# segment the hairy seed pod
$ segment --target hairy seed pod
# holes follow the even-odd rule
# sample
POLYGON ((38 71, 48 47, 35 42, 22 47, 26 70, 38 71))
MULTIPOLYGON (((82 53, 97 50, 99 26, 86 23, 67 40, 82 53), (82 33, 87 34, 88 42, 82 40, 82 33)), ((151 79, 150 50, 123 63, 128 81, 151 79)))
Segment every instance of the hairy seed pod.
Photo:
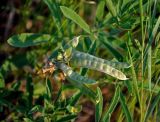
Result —
POLYGON ((76 67, 82 67, 91 69, 106 73, 107 74, 118 79, 122 80, 126 80, 129 78, 126 78, 125 74, 124 74, 120 71, 116 69, 113 67, 112 66, 112 65, 117 66, 121 66, 121 68, 123 64, 121 63, 119 64, 118 62, 114 63, 111 62, 100 58, 98 58, 92 55, 85 53, 77 51, 74 50, 72 54, 71 61, 70 59, 70 64, 76 67))

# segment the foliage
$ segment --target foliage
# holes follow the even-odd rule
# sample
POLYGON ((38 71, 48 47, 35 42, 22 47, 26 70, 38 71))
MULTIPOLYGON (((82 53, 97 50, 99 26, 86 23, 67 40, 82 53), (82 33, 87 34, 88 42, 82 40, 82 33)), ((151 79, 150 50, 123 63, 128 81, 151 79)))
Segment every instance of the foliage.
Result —
MULTIPOLYGON (((6 59, 0 67, 0 109, 2 114, 0 117, 8 115, 4 120, 7 120, 10 116, 11 120, 27 121, 56 121, 60 122, 71 121, 76 121, 79 114, 83 109, 81 102, 84 99, 91 100, 95 107, 95 122, 118 121, 142 121, 160 121, 159 101, 160 99, 160 89, 159 84, 160 76, 160 52, 160 31, 159 33, 160 17, 158 14, 160 11, 159 1, 155 0, 118 0, 114 1, 108 0, 101 0, 97 2, 85 1, 61 1, 43 0, 42 5, 47 5, 51 13, 46 17, 42 17, 47 25, 37 33, 23 33, 16 35, 14 35, 7 40, 9 44, 18 48, 16 52, 6 59), (82 66, 74 61, 80 61, 84 58, 79 57, 69 58, 71 62, 65 62, 66 70, 62 67, 63 65, 51 74, 45 74, 38 75, 37 72, 41 70, 44 66, 46 58, 44 56, 50 57, 50 59, 55 59, 55 56, 59 57, 51 63, 60 63, 57 66, 63 63, 65 53, 70 54, 75 48, 79 51, 73 53, 72 55, 77 55, 77 53, 86 57, 87 61, 91 61, 91 59, 100 60, 96 57, 101 57, 105 59, 103 63, 109 62, 107 60, 115 61, 114 65, 110 63, 113 67, 124 72, 127 77, 125 80, 121 80, 117 77, 114 78, 115 75, 108 76, 108 75, 94 71, 89 71, 88 69, 95 69, 92 65, 92 67, 87 66, 86 64, 82 66), (105 88, 109 84, 116 89, 108 92, 115 94, 111 98, 106 100, 105 95, 101 89, 105 88), (70 49, 71 45, 66 45, 75 37, 80 37, 81 37, 77 46, 70 49), (6 82, 8 76, 14 76, 14 81, 6 82), (73 70, 74 70, 72 77, 66 73, 73 70), (91 84, 87 78, 88 76, 92 76, 91 84), (90 11, 91 20, 87 18, 90 11), (94 59, 91 55, 95 55, 94 59), (125 64, 127 63, 131 65, 129 66, 125 64), (76 75, 77 79, 73 79, 76 75), (126 63, 120 63, 118 62, 126 62, 126 63)), ((26 17, 26 16, 22 11, 22 15, 26 17)), ((23 11, 28 10, 24 7, 23 11)))

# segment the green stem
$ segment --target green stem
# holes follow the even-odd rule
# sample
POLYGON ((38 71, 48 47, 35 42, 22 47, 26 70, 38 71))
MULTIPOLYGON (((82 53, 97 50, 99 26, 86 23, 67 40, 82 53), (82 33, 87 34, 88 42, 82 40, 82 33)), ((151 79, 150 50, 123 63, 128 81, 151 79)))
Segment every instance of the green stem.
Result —
POLYGON ((143 15, 143 4, 142 6, 143 0, 139 0, 140 15, 141 30, 142 45, 142 48, 141 57, 142 58, 141 61, 142 70, 141 68, 142 72, 141 70, 142 77, 141 81, 142 79, 142 82, 141 91, 142 89, 141 94, 141 101, 140 105, 141 115, 140 122, 143 122, 144 117, 142 116, 144 116, 143 113, 144 115, 143 108, 143 99, 144 95, 143 97, 144 93, 143 95, 143 89, 144 75, 144 70, 143 66, 144 62, 143 63, 144 59, 144 31, 143 18, 144 20, 143 15))

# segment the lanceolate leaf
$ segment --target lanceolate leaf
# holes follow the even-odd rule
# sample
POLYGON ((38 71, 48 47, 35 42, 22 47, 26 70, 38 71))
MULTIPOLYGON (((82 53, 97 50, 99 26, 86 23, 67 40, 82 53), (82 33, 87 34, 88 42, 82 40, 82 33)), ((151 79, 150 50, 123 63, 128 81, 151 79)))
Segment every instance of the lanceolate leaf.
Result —
POLYGON ((90 33, 90 29, 87 23, 75 12, 71 9, 64 6, 62 6, 60 7, 62 12, 63 12, 64 16, 70 19, 80 26, 82 29, 88 33, 90 33))
POLYGON ((21 34, 15 35, 9 38, 7 41, 9 44, 15 47, 26 47, 33 46, 43 43, 49 42, 49 41, 51 38, 51 36, 47 34, 39 34, 27 33, 23 33, 21 34))
POLYGON ((129 110, 124 97, 122 93, 120 91, 120 100, 124 114, 125 114, 127 122, 132 122, 132 118, 129 110))
POLYGON ((103 104, 103 98, 101 90, 98 86, 97 89, 98 100, 95 106, 95 110, 96 108, 95 113, 96 111, 95 116, 95 121, 98 122, 99 122, 102 114, 103 104))
POLYGON ((5 86, 5 82, 3 77, 1 73, 0 74, 0 88, 4 88, 5 86))
POLYGON ((112 2, 112 0, 104 0, 106 1, 106 5, 109 11, 112 15, 113 16, 115 17, 117 15, 115 7, 112 2))
POLYGON ((96 19, 100 21, 101 20, 102 20, 104 14, 105 0, 101 0, 98 5, 96 12, 96 19))
POLYGON ((61 16, 60 9, 56 2, 52 0, 43 0, 47 5, 49 9, 50 10, 56 24, 55 24, 60 31, 61 23, 61 16))
POLYGON ((76 118, 78 116, 76 115, 68 115, 64 116, 55 122, 66 122, 71 121, 71 120, 76 118))
POLYGON ((73 95, 69 101, 69 104, 72 106, 74 106, 77 102, 82 94, 83 93, 79 91, 77 92, 73 95))
POLYGON ((47 99, 50 100, 51 100, 52 96, 52 86, 50 81, 47 77, 46 80, 46 87, 47 99))
POLYGON ((111 115, 119 101, 120 96, 119 92, 120 94, 120 88, 118 87, 117 86, 114 97, 113 96, 112 101, 108 109, 106 110, 102 119, 102 122, 108 122, 108 120, 109 120, 111 115))
POLYGON ((123 60, 123 57, 121 53, 119 53, 119 51, 114 48, 116 47, 114 47, 110 44, 108 39, 107 39, 105 34, 101 33, 99 35, 99 39, 104 45, 111 53, 114 57, 115 56, 116 59, 123 60))
POLYGON ((154 110, 155 108, 158 104, 160 100, 160 91, 159 91, 152 103, 150 105, 145 117, 145 122, 147 120, 154 110))

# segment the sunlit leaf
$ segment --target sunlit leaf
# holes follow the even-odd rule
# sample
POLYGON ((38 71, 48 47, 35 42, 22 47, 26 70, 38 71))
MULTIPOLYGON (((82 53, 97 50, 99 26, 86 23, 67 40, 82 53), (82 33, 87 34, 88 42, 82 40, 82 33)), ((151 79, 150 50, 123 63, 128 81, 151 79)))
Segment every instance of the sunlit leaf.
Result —
POLYGON ((120 93, 120 100, 124 114, 125 114, 127 122, 132 122, 132 118, 130 112, 126 103, 125 98, 121 92, 120 93))
POLYGON ((68 115, 64 116, 55 122, 66 122, 71 121, 71 120, 76 118, 78 116, 76 115, 68 115))
POLYGON ((26 47, 38 45, 40 44, 49 42, 49 41, 51 38, 51 36, 47 34, 39 34, 27 33, 23 33, 21 34, 15 35, 9 38, 7 41, 9 44, 15 47, 26 47))
POLYGON ((99 122, 102 114, 103 104, 103 98, 101 90, 98 86, 97 89, 98 100, 95 106, 95 122, 99 122))
POLYGON ((120 88, 118 87, 117 86, 114 97, 113 96, 112 101, 108 109, 107 108, 103 116, 102 121, 102 122, 106 122, 111 119, 110 118, 110 117, 113 112, 119 101, 120 95, 120 88))
POLYGON ((0 88, 4 88, 5 86, 5 82, 3 77, 1 73, 0 74, 0 88))
POLYGON ((88 33, 90 33, 90 28, 86 22, 75 12, 71 9, 64 6, 60 6, 62 13, 63 11, 64 16, 70 19, 80 26, 82 29, 88 33))

